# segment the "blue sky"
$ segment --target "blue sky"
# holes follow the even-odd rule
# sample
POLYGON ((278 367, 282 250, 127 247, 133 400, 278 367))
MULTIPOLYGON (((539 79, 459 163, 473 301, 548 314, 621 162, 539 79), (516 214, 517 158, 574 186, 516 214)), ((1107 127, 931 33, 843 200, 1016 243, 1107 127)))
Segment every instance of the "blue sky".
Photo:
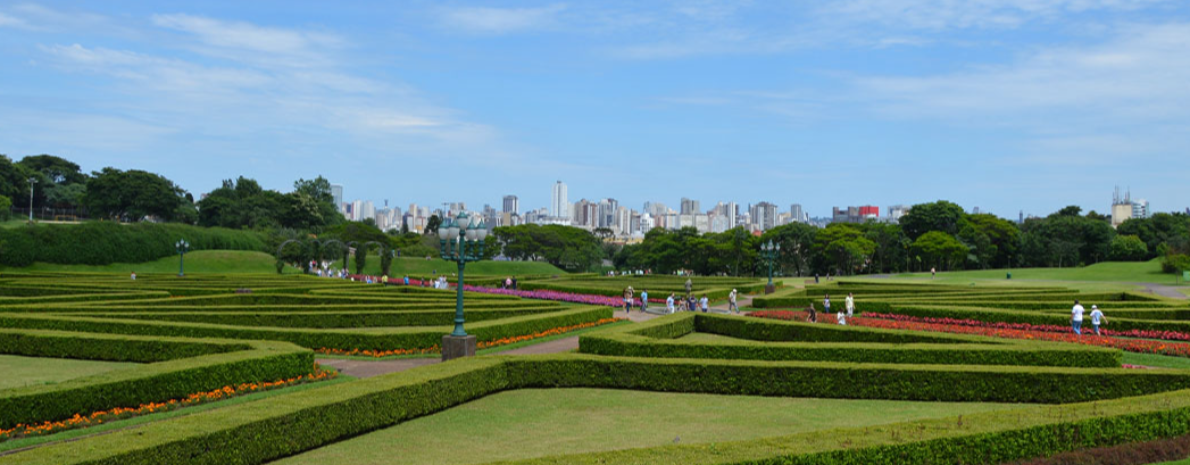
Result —
POLYGON ((592 2, 289 2, 0 2, 0 151, 14 158, 43 152, 71 158, 90 171, 110 166, 158 171, 196 194, 212 190, 224 179, 244 175, 285 191, 296 178, 322 175, 345 186, 345 196, 400 205, 465 201, 474 209, 510 193, 521 196, 522 208, 546 206, 555 179, 569 183, 570 199, 611 197, 636 208, 649 199, 677 208, 679 197, 698 198, 706 208, 718 201, 800 203, 814 216, 827 215, 831 206, 911 204, 943 198, 1015 219, 1018 209, 1041 216, 1069 204, 1108 212, 1113 186, 1127 187, 1162 212, 1190 207, 1190 4, 1171 0, 923 0, 592 2))

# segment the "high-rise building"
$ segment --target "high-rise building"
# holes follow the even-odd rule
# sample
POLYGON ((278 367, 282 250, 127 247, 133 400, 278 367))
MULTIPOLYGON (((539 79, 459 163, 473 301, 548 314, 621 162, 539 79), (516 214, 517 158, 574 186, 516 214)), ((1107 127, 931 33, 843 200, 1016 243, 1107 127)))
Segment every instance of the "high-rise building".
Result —
POLYGON ((1132 217, 1142 219, 1149 218, 1150 214, 1151 214, 1148 201, 1144 199, 1139 199, 1141 200, 1134 201, 1132 205, 1132 217))
POLYGON ((344 210, 343 201, 343 186, 338 184, 330 184, 331 194, 333 198, 333 202, 336 208, 342 211, 344 210))
POLYGON ((760 230, 768 230, 777 226, 778 207, 776 205, 766 201, 762 201, 752 206, 749 210, 749 215, 753 224, 760 230))
POLYGON ((889 220, 895 222, 899 222, 900 218, 907 214, 909 211, 909 207, 902 205, 894 205, 889 207, 888 208, 888 216, 889 220))
POLYGON ((683 215, 691 215, 699 213, 701 211, 699 201, 686 198, 683 197, 681 200, 680 212, 679 213, 683 215))
POLYGON ((803 208, 801 204, 792 204, 790 208, 790 212, 791 222, 804 222, 805 220, 803 208))
POLYGON ((519 204, 518 197, 514 195, 507 195, 503 197, 503 206, 502 213, 511 213, 515 214, 519 212, 519 204))
POLYGON ((568 199, 567 185, 560 180, 553 186, 552 193, 550 214, 557 218, 570 218, 570 214, 569 210, 570 206, 568 199))
POLYGON ((1130 190, 1122 198, 1120 195, 1120 189, 1116 187, 1113 195, 1112 212, 1111 222, 1113 227, 1118 226, 1127 220, 1133 217, 1133 203, 1130 198, 1130 190))

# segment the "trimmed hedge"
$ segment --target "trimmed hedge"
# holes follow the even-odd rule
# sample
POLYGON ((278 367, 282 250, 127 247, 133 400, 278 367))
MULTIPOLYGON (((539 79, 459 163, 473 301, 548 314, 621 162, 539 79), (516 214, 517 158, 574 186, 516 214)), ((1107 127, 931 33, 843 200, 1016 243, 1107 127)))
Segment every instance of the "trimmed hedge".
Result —
POLYGON ((641 325, 612 329, 582 336, 580 340, 580 353, 614 356, 666 358, 813 361, 907 364, 1052 366, 1079 367, 1120 367, 1121 354, 1118 350, 1016 341, 967 336, 941 337, 931 343, 843 342, 823 342, 814 336, 825 336, 830 339, 857 341, 909 336, 920 337, 917 333, 867 328, 841 328, 833 326, 765 320, 761 322, 769 325, 802 327, 797 342, 763 343, 748 342, 758 333, 788 335, 786 328, 766 328, 764 324, 739 325, 729 320, 745 320, 751 324, 753 319, 701 314, 689 314, 660 319, 641 325), (699 332, 725 335, 746 340, 738 342, 688 343, 673 338, 695 331, 696 326, 699 332), (654 339, 644 334, 660 334, 663 339, 654 339), (814 332, 821 325, 825 331, 819 333, 814 332))
MULTIPOLYGON (((75 415, 119 407, 134 407, 144 403, 165 401, 241 383, 273 381, 301 376, 311 372, 314 360, 312 352, 286 343, 268 341, 245 343, 234 341, 208 341, 209 344, 226 344, 236 348, 248 345, 251 349, 171 360, 129 369, 115 371, 44 386, 31 386, 0 391, 0 428, 65 419, 75 415)), ((126 349, 129 343, 112 338, 92 338, 91 343, 100 345, 110 341, 114 350, 126 349)))
MULTIPOLYGON (((429 327, 382 329, 335 329, 325 330, 290 328, 262 328, 198 323, 166 322, 50 315, 14 314, 0 314, 0 327, 163 336, 285 341, 309 348, 323 348, 373 350, 412 349, 428 348, 440 345, 442 335, 450 332, 450 327, 429 327)), ((592 322, 611 317, 613 309, 609 307, 579 307, 574 309, 534 315, 481 322, 467 326, 467 331, 484 342, 503 338, 536 333, 554 328, 592 322)))
MULTIPOLYGON (((1064 314, 1006 310, 972 307, 940 307, 891 305, 890 313, 921 317, 964 319, 972 319, 986 322, 1025 323, 1037 325, 1069 325, 1070 317, 1064 314)), ((1162 320, 1144 320, 1113 317, 1108 309, 1109 329, 1120 331, 1137 330, 1170 331, 1190 333, 1190 322, 1162 320)))
MULTIPOLYGON (((277 311, 253 312, 192 312, 95 314, 76 314, 84 317, 107 318, 159 321, 206 323, 225 325, 301 328, 342 328, 440 326, 453 325, 455 309, 443 307, 437 310, 399 311, 305 311, 281 312, 277 311)), ((468 322, 478 322, 555 312, 561 310, 559 305, 536 307, 517 307, 500 309, 468 308, 466 315, 468 322)))
POLYGON ((253 349, 245 343, 214 343, 189 339, 163 338, 159 337, 113 336, 100 334, 29 330, 0 329, 0 354, 6 354, 26 356, 122 362, 150 363, 253 349))
POLYGON ((25 267, 37 262, 64 264, 103 265, 114 263, 141 263, 155 260, 177 254, 174 245, 179 238, 186 238, 195 250, 243 250, 268 252, 263 236, 259 232, 218 228, 206 228, 177 224, 138 223, 125 225, 101 220, 74 225, 43 224, 0 229, 0 266, 25 267))

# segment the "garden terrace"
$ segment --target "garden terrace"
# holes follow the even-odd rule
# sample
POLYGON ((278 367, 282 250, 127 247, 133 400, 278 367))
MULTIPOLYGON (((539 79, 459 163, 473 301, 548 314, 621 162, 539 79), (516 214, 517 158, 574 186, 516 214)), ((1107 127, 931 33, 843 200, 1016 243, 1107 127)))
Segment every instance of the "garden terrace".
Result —
POLYGON ((703 277, 693 277, 662 275, 640 275, 611 277, 592 275, 567 275, 556 278, 519 282, 519 288, 525 290, 549 290, 572 293, 604 295, 613 297, 622 295, 625 288, 631 286, 638 292, 647 290, 655 297, 662 297, 671 292, 681 294, 685 294, 685 283, 688 278, 692 283, 692 292, 698 295, 706 294, 709 298, 716 299, 725 298, 733 288, 742 293, 755 293, 763 291, 766 281, 749 278, 703 277))

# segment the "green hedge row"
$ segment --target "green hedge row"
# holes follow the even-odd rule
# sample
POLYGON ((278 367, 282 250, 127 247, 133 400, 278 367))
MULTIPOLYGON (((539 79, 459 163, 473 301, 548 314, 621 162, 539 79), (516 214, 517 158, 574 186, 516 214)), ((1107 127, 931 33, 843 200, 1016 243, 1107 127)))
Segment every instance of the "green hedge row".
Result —
MULTIPOLYGON (((908 367, 885 373, 879 365, 844 367, 831 364, 668 360, 654 361, 574 355, 553 355, 538 357, 488 357, 463 359, 416 370, 265 399, 83 439, 69 444, 53 444, 6 457, 13 465, 92 464, 129 465, 165 463, 218 464, 260 464, 426 415, 503 390, 523 388, 566 387, 625 388, 677 392, 846 397, 891 393, 915 398, 941 392, 947 397, 1030 397, 1084 399, 1093 394, 1107 395, 1184 386, 1187 375, 1165 371, 1127 372, 1120 370, 1056 369, 961 370, 908 367)), ((1062 406, 1023 408, 969 416, 956 424, 954 419, 929 420, 872 428, 810 433, 779 438, 729 443, 674 446, 538 459, 541 463, 794 463, 936 463, 929 458, 961 454, 972 459, 961 463, 989 463, 970 454, 977 452, 991 458, 1030 458, 1081 446, 1173 436, 1190 429, 1190 394, 1181 391, 1144 398, 1062 406), (972 444, 995 443, 987 438, 1029 438, 1029 446, 1013 439, 996 447, 966 450, 972 444), (903 456, 896 452, 916 447, 924 450, 903 456)))
MULTIPOLYGON (((389 303, 378 302, 365 304, 358 303, 343 305, 318 305, 312 306, 288 304, 280 305, 246 305, 242 304, 210 306, 196 305, 135 305, 129 302, 106 305, 85 305, 65 303, 56 303, 52 305, 16 305, 8 306, 0 305, 0 312, 20 312, 46 314, 73 314, 90 313, 117 314, 150 312, 159 313, 212 313, 235 312, 272 312, 279 313, 302 312, 352 312, 367 311, 410 312, 455 310, 455 300, 412 300, 389 303)), ((473 301, 467 299, 467 308, 479 310, 514 309, 559 309, 565 307, 560 302, 539 300, 523 300, 473 301)))
POLYGON ((1120 367, 1121 352, 1117 350, 989 339, 967 336, 942 337, 930 344, 917 341, 907 344, 881 342, 824 342, 814 337, 817 329, 828 329, 821 333, 833 339, 842 337, 852 341, 861 341, 890 336, 919 336, 913 332, 860 328, 843 329, 831 326, 766 320, 756 325, 754 319, 702 314, 690 314, 660 319, 641 325, 612 329, 582 336, 580 340, 580 352, 597 355, 664 358, 821 361, 863 363, 973 365, 1060 366, 1071 367, 1120 367), (682 330, 724 335, 745 340, 740 342, 691 343, 673 339, 682 330), (787 343, 753 343, 761 330, 766 333, 763 337, 789 334, 783 326, 800 327, 799 338, 787 343), (739 325, 730 320, 747 320, 748 325, 739 325), (661 339, 646 336, 660 333, 661 339))
MULTIPOLYGON (((181 322, 208 323, 224 325, 299 328, 344 328, 442 326, 453 325, 455 311, 453 307, 436 310, 402 311, 332 311, 278 312, 274 311, 258 312, 196 312, 75 314, 84 317, 181 322)), ((555 312, 562 307, 554 306, 522 306, 500 309, 488 309, 469 306, 465 314, 468 322, 478 322, 555 312)))
MULTIPOLYGON (((237 347, 248 344, 251 349, 165 361, 42 386, 32 386, 0 391, 0 428, 8 428, 20 424, 35 424, 117 407, 133 407, 150 402, 160 402, 243 383, 275 381, 304 375, 311 372, 314 360, 312 352, 286 343, 268 341, 245 343, 234 341, 209 341, 237 347)), ((90 338, 90 343, 99 346, 111 345, 113 351, 129 348, 129 342, 113 339, 90 338)))
MULTIPOLYGON (((519 288, 523 290, 548 290, 571 293, 610 296, 614 297, 623 295, 623 288, 603 288, 575 286, 568 284, 562 285, 540 282, 520 283, 519 288)), ((693 293, 699 296, 705 295, 710 299, 714 300, 726 298, 733 288, 743 294, 764 292, 765 283, 742 286, 715 288, 700 288, 695 287, 693 293)), ((667 295, 672 292, 684 296, 684 288, 680 286, 671 288, 648 286, 650 287, 634 287, 638 298, 641 291, 648 290, 652 296, 659 296, 667 295)))
MULTIPOLYGON (((323 330, 299 328, 270 328, 176 322, 167 322, 51 315, 15 314, 0 314, 0 327, 161 336, 284 341, 310 348, 322 348, 374 350, 410 349, 425 348, 440 345, 442 336, 450 331, 449 327, 433 327, 350 330, 323 330)), ((531 334, 559 327, 591 322, 612 317, 611 307, 579 307, 561 311, 481 322, 466 326, 468 333, 475 335, 482 341, 490 341, 508 337, 531 334)))
POLYGON ((99 334, 28 330, 0 329, 0 354, 5 354, 26 356, 143 363, 150 363, 251 349, 252 347, 243 343, 215 343, 185 339, 162 338, 158 337, 114 336, 99 334))
POLYGON ((105 265, 113 263, 142 263, 177 254, 173 244, 183 238, 190 242, 193 250, 244 250, 268 252, 263 236, 258 232, 215 228, 204 228, 179 224, 159 224, 149 223, 121 224, 103 221, 97 221, 73 225, 46 224, 0 229, 0 266, 25 267, 37 262, 64 264, 105 265))

